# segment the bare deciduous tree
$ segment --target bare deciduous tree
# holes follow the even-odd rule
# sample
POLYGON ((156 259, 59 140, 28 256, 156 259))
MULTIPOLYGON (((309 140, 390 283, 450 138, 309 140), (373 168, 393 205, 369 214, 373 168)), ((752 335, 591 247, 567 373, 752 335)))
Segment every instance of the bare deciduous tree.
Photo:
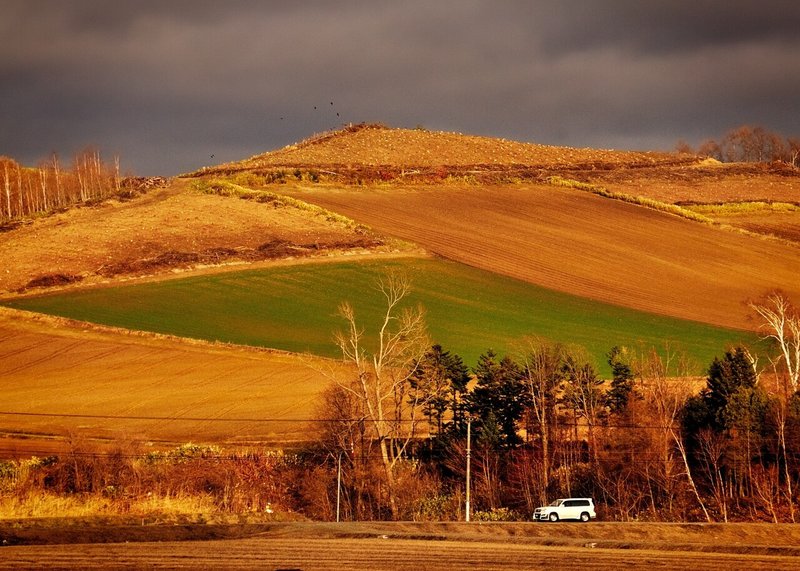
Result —
POLYGON ((11 220, 12 216, 11 199, 10 177, 8 168, 10 161, 3 158, 4 176, 4 185, 6 200, 6 211, 8 220, 11 220))
MULTIPOLYGON (((769 131, 760 126, 743 125, 728 131, 719 142, 712 139, 705 140, 698 148, 697 154, 731 162, 760 162, 783 161, 797 167, 798 151, 798 139, 790 137, 785 139, 777 133, 769 131)), ((689 150, 687 145, 681 141, 676 147, 679 152, 689 150)))
POLYGON ((800 311, 792 305, 787 296, 778 290, 768 294, 760 300, 748 303, 749 307, 762 319, 762 329, 765 333, 765 338, 774 340, 780 352, 779 360, 782 361, 792 392, 797 392, 800 384, 800 311))
POLYGON ((410 281, 406 275, 391 273, 377 281, 377 287, 383 298, 385 306, 374 343, 374 349, 368 350, 364 345, 365 330, 357 321, 355 312, 350 302, 340 304, 339 312, 347 324, 346 330, 338 332, 334 338, 350 371, 345 378, 338 374, 331 375, 334 381, 358 400, 365 416, 365 421, 372 429, 374 438, 379 447, 387 484, 390 508, 394 517, 398 515, 395 467, 415 433, 418 403, 405 404, 409 381, 429 345, 423 308, 400 307, 410 292, 410 281))
POLYGON ((677 359, 675 354, 667 345, 663 359, 653 348, 634 365, 642 381, 643 394, 646 406, 650 409, 660 433, 660 449, 662 468, 660 480, 670 507, 675 497, 675 478, 679 475, 674 450, 678 451, 688 483, 708 522, 712 521, 693 478, 688 456, 681 432, 677 425, 679 415, 692 391, 686 370, 687 366, 684 359, 677 359))
POLYGON ((749 307, 762 319, 762 329, 765 339, 771 339, 775 344, 779 353, 778 358, 769 358, 772 369, 771 383, 765 383, 765 387, 775 400, 774 413, 777 426, 778 441, 783 459, 784 477, 791 521, 796 521, 794 502, 792 477, 789 465, 790 459, 786 441, 787 423, 791 396, 797 393, 800 380, 800 312, 781 291, 773 291, 757 301, 748 303, 749 307))
POLYGON ((547 501, 545 495, 550 477, 551 455, 551 426, 554 419, 558 393, 563 379, 562 368, 564 360, 564 350, 563 346, 531 338, 527 343, 524 359, 523 381, 527 390, 529 399, 529 415, 536 425, 540 440, 542 449, 540 497, 539 502, 547 501))

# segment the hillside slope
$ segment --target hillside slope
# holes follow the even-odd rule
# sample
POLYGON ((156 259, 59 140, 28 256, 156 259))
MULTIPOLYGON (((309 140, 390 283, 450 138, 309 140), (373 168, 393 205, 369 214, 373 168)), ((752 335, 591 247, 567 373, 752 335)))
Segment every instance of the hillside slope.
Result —
POLYGON ((4 271, 0 271, 0 294, 26 287, 57 285, 77 281, 89 283, 139 276, 202 269, 209 266, 274 260, 278 258, 329 255, 345 251, 374 251, 383 245, 380 237, 341 221, 299 208, 272 203, 205 194, 193 189, 187 180, 177 180, 167 187, 126 202, 111 200, 98 205, 71 209, 0 234, 0 254, 4 271))
POLYGON ((422 187, 415 189, 379 189, 352 191, 316 189, 296 194, 303 199, 342 213, 385 233, 415 242, 444 257, 557 290, 633 308, 727 327, 754 328, 743 301, 760 296, 771 288, 783 288, 793 299, 800 299, 800 249, 775 241, 731 232, 637 206, 570 189, 539 185, 480 187, 422 187))
POLYGON ((0 458, 48 453, 65 445, 63 439, 40 438, 44 435, 66 436, 67 432, 108 439, 143 439, 177 444, 192 441, 245 443, 255 441, 287 442, 306 437, 306 425, 285 420, 310 418, 318 393, 328 381, 299 356, 172 339, 153 335, 138 335, 0 308, 0 384, 4 396, 0 417, 0 458))

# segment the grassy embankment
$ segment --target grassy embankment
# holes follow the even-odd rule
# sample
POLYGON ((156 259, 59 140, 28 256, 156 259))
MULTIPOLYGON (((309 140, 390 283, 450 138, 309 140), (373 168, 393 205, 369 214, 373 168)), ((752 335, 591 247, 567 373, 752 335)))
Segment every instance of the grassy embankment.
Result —
POLYGON ((583 346, 593 356, 603 374, 607 374, 604 355, 612 345, 663 348, 666 342, 686 353, 701 375, 712 358, 733 343, 756 343, 756 337, 749 333, 639 312, 560 293, 454 263, 435 260, 407 259, 388 261, 371 261, 298 265, 194 277, 143 284, 85 290, 7 301, 8 306, 108 325, 202 339, 335 356, 337 352, 331 334, 343 325, 336 308, 343 300, 352 302, 360 322, 368 327, 377 323, 382 306, 380 295, 374 288, 375 281, 388 270, 408 272, 414 282, 410 302, 424 305, 432 340, 461 355, 469 366, 488 348, 513 353, 525 336, 537 336, 583 346))

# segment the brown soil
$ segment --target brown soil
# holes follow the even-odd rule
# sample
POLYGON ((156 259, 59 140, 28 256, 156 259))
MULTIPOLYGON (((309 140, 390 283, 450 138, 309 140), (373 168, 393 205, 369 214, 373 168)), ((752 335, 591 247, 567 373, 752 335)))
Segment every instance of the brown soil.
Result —
POLYGON ((557 290, 651 312, 738 328, 753 328, 742 302, 779 287, 793 298, 800 299, 800 249, 779 242, 735 233, 585 192, 549 186, 525 185, 488 187, 448 186, 409 189, 390 188, 355 191, 318 189, 295 195, 302 199, 345 214, 384 233, 415 242, 441 256, 557 290))
POLYGON ((712 203, 753 201, 800 202, 800 171, 780 165, 740 164, 718 164, 712 167, 685 165, 639 169, 635 171, 621 169, 608 171, 573 173, 571 178, 602 185, 610 190, 638 196, 642 196, 669 203, 712 203))
POLYGON ((190 568, 352 569, 521 569, 563 567, 567 561, 570 567, 604 569, 623 566, 708 570, 755 568, 760 569, 796 569, 800 558, 797 526, 765 524, 659 524, 637 523, 550 524, 408 523, 317 523, 305 522, 192 525, 157 525, 135 521, 101 525, 88 521, 45 521, 0 523, 0 535, 6 543, 0 550, 0 569, 41 568, 105 568, 111 566, 190 568))
POLYGON ((281 149, 252 157, 243 161, 206 168, 196 174, 256 169, 272 166, 314 166, 321 168, 352 165, 391 166, 406 168, 448 166, 494 166, 538 168, 608 168, 624 166, 650 166, 661 163, 696 162, 694 158, 680 157, 672 153, 622 151, 549 146, 455 133, 389 128, 372 125, 360 126, 323 134, 281 149))
POLYGON ((296 355, 171 338, 152 334, 137 334, 0 308, 0 381, 3 397, 0 407, 0 457, 25 457, 63 451, 70 441, 91 445, 114 439, 150 442, 160 447, 192 441, 214 442, 232 445, 267 444, 286 445, 305 438, 306 424, 292 420, 310 418, 317 394, 328 383, 307 358, 296 355))
POLYGON ((800 212, 792 212, 790 213, 765 213, 739 214, 727 216, 721 215, 713 215, 712 217, 715 221, 758 234, 774 236, 783 240, 800 243, 800 212))
POLYGON ((124 202, 109 201, 93 207, 78 208, 51 216, 0 234, 0 259, 4 260, 0 274, 0 292, 35 287, 49 287, 81 281, 96 282, 115 276, 133 276, 226 263, 325 254, 332 251, 374 249, 381 246, 381 240, 311 213, 290 207, 279 208, 254 202, 203 194, 191 190, 189 181, 177 180, 170 186, 124 202))

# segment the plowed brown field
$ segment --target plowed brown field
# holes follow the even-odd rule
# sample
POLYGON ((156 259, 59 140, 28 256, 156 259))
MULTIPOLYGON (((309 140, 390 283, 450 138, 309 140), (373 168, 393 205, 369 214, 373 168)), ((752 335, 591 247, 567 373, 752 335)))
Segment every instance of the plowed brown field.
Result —
POLYGON ((3 395, 0 411, 17 414, 0 414, 0 457, 26 456, 51 452, 64 447, 64 437, 143 440, 172 444, 194 441, 245 444, 260 442, 285 444, 304 437, 307 425, 291 419, 309 419, 316 395, 327 381, 299 356, 179 340, 150 335, 137 335, 75 324, 52 318, 34 318, 22 313, 0 307, 0 391, 3 395))
MULTIPOLYGON (((155 568, 274 569, 372 569, 376 570, 463 569, 502 570, 558 568, 603 569, 626 567, 641 568, 710 570, 751 569, 796 569, 798 564, 797 534, 793 525, 751 524, 710 525, 694 524, 652 524, 642 523, 550 524, 358 523, 302 523, 238 526, 148 526, 72 528, 56 530, 50 543, 44 529, 39 535, 46 545, 14 545, 0 548, 0 569, 65 568, 93 569, 115 567, 155 568), (174 541, 194 537, 199 541, 174 541), (207 540, 216 536, 231 539, 207 540)), ((13 543, 28 525, 17 525, 6 535, 13 543)))
POLYGON ((729 327, 754 328, 743 302, 778 287, 795 299, 800 299, 800 249, 778 242, 723 230, 645 208, 569 189, 537 185, 485 187, 421 187, 416 189, 328 190, 320 189, 294 194, 305 200, 344 214, 381 232, 418 243, 434 253, 457 261, 561 291, 637 309, 729 327))
POLYGON ((800 202, 800 171, 784 168, 747 164, 718 164, 712 167, 678 166, 671 168, 651 168, 634 171, 621 169, 602 172, 582 173, 582 178, 606 187, 610 190, 638 196, 643 196, 669 203, 714 203, 755 201, 800 202))

